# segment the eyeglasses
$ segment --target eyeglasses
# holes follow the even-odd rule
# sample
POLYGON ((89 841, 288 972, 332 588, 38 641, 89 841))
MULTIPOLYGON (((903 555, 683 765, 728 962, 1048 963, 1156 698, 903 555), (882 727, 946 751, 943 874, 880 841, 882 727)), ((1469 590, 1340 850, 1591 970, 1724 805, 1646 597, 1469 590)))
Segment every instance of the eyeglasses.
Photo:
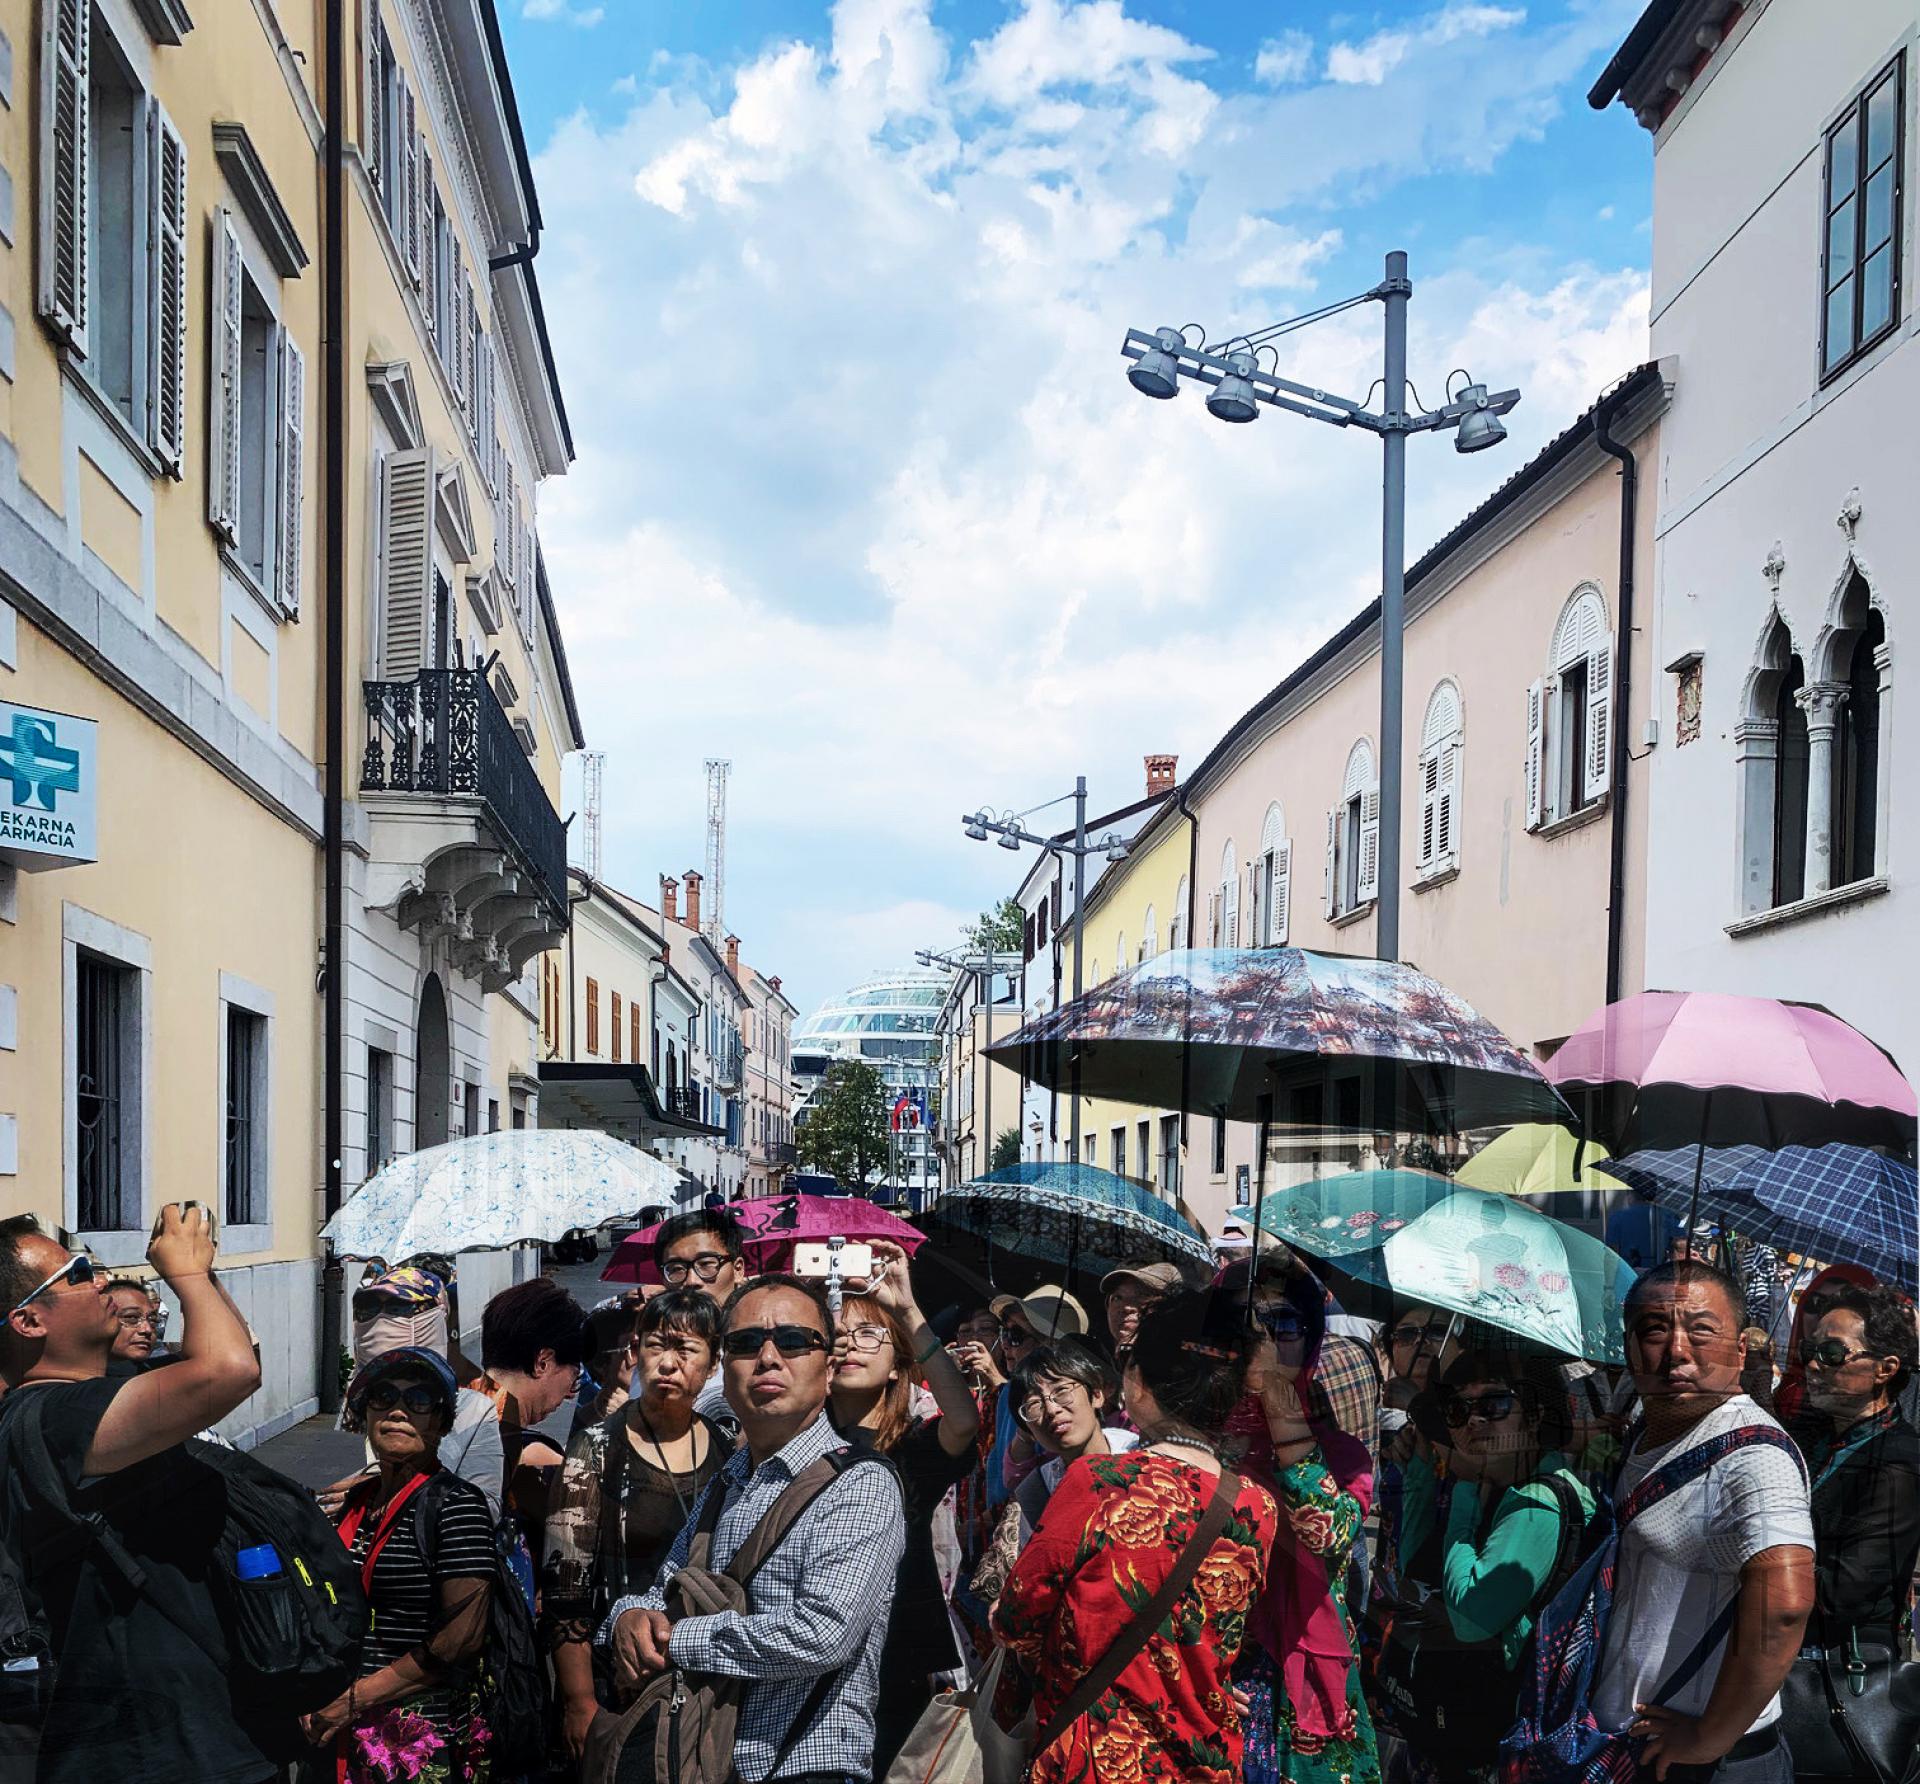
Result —
POLYGON ((1802 1364, 1810 1365, 1816 1362, 1826 1369, 1838 1369, 1859 1358, 1875 1355, 1869 1350, 1850 1350, 1843 1341, 1836 1338, 1819 1340, 1805 1340, 1799 1345, 1802 1364))
POLYGON ((1020 1403, 1018 1410, 1021 1417, 1029 1423, 1039 1420, 1049 1411, 1067 1412, 1073 1409, 1077 1396, 1087 1391, 1078 1383, 1063 1382, 1053 1391, 1041 1387, 1020 1403))
POLYGON ((1496 1390, 1472 1398, 1456 1395, 1448 1400, 1444 1413, 1446 1424, 1453 1429, 1463 1428, 1476 1417, 1488 1423, 1499 1422, 1512 1414, 1520 1402, 1520 1395, 1510 1390, 1496 1390))
POLYGON ((1024 1346, 1035 1341, 1035 1335, 1024 1326, 1008 1323, 1001 1328, 1000 1338, 1003 1345, 1024 1346))
POLYGON ((885 1345, 891 1345, 893 1341, 890 1333, 883 1326, 872 1324, 862 1324, 845 1329, 844 1335, 854 1349, 866 1352, 875 1352, 885 1345))
POLYGON ((402 1406, 409 1415, 425 1416, 443 1407, 443 1398, 436 1390, 423 1384, 401 1385, 385 1381, 370 1389, 366 1396, 366 1407, 375 1412, 387 1412, 402 1406))
POLYGON ((133 1329, 143 1326, 151 1326, 157 1330, 163 1323, 163 1316, 157 1311, 137 1311, 132 1309, 120 1310, 116 1315, 119 1324, 125 1329, 133 1329))
POLYGON ((722 1268, 732 1261, 726 1254, 702 1252, 690 1259, 669 1259, 661 1265, 661 1273, 668 1283, 684 1283, 690 1274, 696 1275, 700 1281, 710 1283, 716 1280, 722 1268))
POLYGON ((1434 1329, 1429 1324, 1406 1324, 1394 1328, 1390 1334, 1390 1340, 1393 1345, 1411 1345, 1425 1340, 1434 1329))
POLYGON ((797 1357, 814 1350, 826 1350, 829 1344, 823 1334, 810 1328, 788 1324, 770 1327, 758 1326, 737 1328, 722 1335, 722 1347, 726 1357, 737 1360, 757 1357, 766 1344, 771 1342, 782 1357, 797 1357))
POLYGON ((92 1283, 98 1273, 93 1258, 81 1251, 70 1257, 65 1264, 22 1299, 10 1310, 10 1314, 20 1312, 58 1285, 76 1286, 92 1283))

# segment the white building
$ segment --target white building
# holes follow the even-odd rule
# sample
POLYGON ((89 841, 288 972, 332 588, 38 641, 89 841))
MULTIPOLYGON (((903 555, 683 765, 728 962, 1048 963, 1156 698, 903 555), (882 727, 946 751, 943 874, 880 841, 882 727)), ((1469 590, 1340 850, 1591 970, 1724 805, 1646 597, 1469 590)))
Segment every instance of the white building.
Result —
POLYGON ((1590 95, 1597 107, 1621 98, 1654 137, 1653 354, 1678 360, 1676 391, 1661 437, 1656 587, 1647 608, 1657 677, 1650 807, 1646 983, 1818 1000, 1872 1035, 1911 1070, 1920 1062, 1920 1022, 1912 939, 1918 907, 1896 857, 1920 814, 1920 776, 1896 772, 1914 733, 1897 725, 1894 667, 1920 556, 1912 419, 1920 393, 1912 288, 1914 0, 1850 0, 1841 5, 1660 0, 1648 7, 1590 95))

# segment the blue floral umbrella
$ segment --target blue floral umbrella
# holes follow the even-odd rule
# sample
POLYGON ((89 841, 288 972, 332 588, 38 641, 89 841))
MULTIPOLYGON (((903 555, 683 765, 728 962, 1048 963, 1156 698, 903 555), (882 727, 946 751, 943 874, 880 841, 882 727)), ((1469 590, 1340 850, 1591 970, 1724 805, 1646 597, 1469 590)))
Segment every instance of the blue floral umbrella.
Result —
POLYGON ((1084 1163, 1025 1161, 986 1174, 945 1193, 919 1223, 932 1235, 944 1227, 984 1239, 991 1248, 1070 1271, 1080 1269, 1098 1274, 1154 1256, 1204 1267, 1212 1259, 1205 1237, 1171 1206, 1139 1185, 1112 1172, 1084 1163))
POLYGON ((327 1224, 323 1234, 339 1255, 395 1263, 421 1254, 502 1249, 525 1242, 555 1243, 573 1229, 591 1230, 673 1199, 678 1170, 627 1143, 595 1130, 522 1129, 473 1136, 399 1157, 363 1184, 327 1224))

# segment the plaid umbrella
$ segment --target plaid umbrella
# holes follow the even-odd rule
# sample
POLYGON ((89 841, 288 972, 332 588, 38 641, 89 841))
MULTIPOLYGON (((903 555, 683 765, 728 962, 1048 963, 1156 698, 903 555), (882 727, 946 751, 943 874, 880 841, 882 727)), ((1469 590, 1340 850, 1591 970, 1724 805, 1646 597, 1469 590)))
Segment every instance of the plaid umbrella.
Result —
POLYGON ((1698 1210, 1737 1233, 1821 1260, 1862 1265, 1911 1294, 1920 1286, 1920 1190, 1914 1165, 1852 1145, 1838 1144, 1817 1147, 1789 1146, 1773 1152, 1753 1144, 1707 1149, 1702 1157, 1693 1147, 1639 1152, 1609 1162, 1608 1170, 1662 1207, 1686 1216, 1699 1167, 1698 1210))

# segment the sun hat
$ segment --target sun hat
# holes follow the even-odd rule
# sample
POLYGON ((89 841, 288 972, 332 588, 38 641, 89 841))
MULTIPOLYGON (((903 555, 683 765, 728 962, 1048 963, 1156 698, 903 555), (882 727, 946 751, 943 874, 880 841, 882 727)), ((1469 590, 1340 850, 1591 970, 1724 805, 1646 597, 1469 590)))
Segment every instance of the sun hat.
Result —
POLYGON ((995 1315, 1003 1319, 1008 1311, 1017 1307, 1037 1336, 1044 1340, 1059 1336, 1082 1336, 1088 1331, 1088 1324, 1084 1308, 1077 1298, 1060 1286, 1048 1284, 1036 1288, 1023 1298, 1004 1293, 989 1304, 995 1315))
POLYGON ((1184 1279, 1177 1265, 1164 1261, 1148 1261, 1122 1266, 1111 1271, 1100 1281, 1099 1288, 1103 1297, 1110 1296, 1124 1283, 1134 1282, 1159 1294, 1177 1293, 1184 1285, 1184 1279))
POLYGON ((424 1376, 441 1395, 442 1409, 450 1427, 454 1417, 459 1389, 452 1367, 439 1353, 421 1346, 403 1346, 382 1353, 363 1363, 353 1376, 347 1391, 345 1412, 352 1423, 342 1422, 350 1430, 359 1428, 368 1396, 377 1384, 396 1375, 424 1376))

